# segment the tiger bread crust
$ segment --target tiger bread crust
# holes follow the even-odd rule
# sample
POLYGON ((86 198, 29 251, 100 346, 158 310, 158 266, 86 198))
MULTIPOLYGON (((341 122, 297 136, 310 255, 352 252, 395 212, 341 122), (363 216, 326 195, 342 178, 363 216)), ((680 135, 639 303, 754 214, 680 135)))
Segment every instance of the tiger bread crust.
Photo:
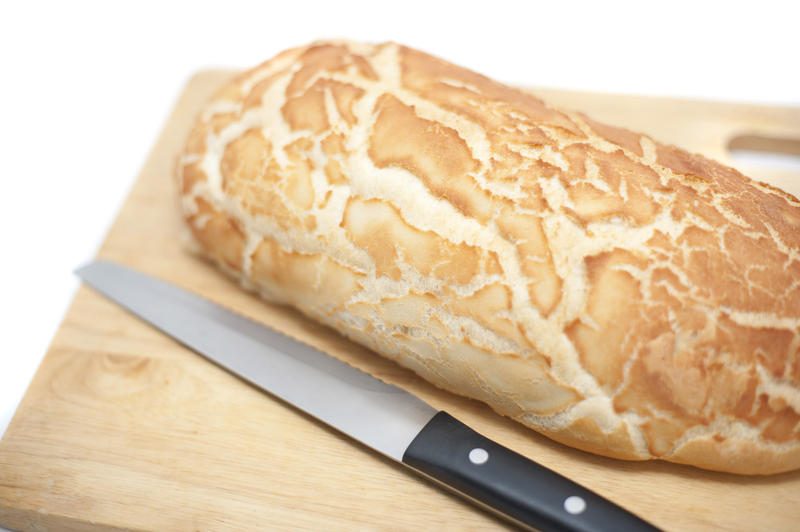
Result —
POLYGON ((206 253, 227 271, 269 299, 291 305, 445 389, 487 402, 493 409, 569 446, 612 457, 634 460, 658 459, 744 474, 770 474, 800 468, 800 201, 785 192, 754 181, 730 168, 626 130, 598 123, 583 114, 557 109, 528 94, 426 54, 391 42, 377 45, 327 40, 289 50, 232 80, 201 111, 178 162, 184 216, 206 253))

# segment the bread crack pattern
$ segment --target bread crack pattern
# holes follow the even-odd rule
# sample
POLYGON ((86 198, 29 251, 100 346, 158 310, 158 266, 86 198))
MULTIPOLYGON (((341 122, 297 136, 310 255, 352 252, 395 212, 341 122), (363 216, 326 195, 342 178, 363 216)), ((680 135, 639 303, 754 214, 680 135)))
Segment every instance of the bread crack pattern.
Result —
POLYGON ((232 80, 202 109, 176 167, 185 218, 207 254, 245 286, 272 300, 291 305, 447 390, 474 398, 556 440, 595 453, 631 460, 661 459, 724 471, 759 475, 800 468, 800 201, 784 192, 749 179, 737 171, 634 132, 594 121, 584 114, 554 108, 535 97, 429 55, 392 43, 375 45, 342 41, 326 41, 291 49, 232 80))

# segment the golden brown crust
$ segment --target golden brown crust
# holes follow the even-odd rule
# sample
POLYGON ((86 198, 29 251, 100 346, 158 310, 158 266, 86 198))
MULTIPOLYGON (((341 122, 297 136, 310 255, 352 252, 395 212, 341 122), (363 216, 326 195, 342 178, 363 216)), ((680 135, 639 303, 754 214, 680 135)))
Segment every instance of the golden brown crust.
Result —
POLYGON ((789 194, 753 181, 732 169, 633 132, 596 122, 582 114, 554 109, 537 98, 431 56, 391 43, 372 45, 344 42, 322 42, 289 50, 237 78, 207 104, 188 140, 178 169, 186 219, 209 256, 266 296, 290 304, 447 389, 475 398, 561 442, 599 454, 634 460, 663 459, 717 470, 753 474, 800 469, 800 202, 789 194))

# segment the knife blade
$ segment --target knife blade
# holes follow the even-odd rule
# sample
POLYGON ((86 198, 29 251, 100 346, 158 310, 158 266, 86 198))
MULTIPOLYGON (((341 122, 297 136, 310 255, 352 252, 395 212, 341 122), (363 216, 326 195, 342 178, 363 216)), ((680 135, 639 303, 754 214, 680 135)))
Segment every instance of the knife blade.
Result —
POLYGON ((294 406, 389 458, 409 467, 476 503, 523 527, 545 531, 658 530, 652 525, 603 497, 479 434, 445 412, 437 410, 406 391, 381 381, 311 347, 179 287, 130 268, 108 261, 93 261, 74 272, 89 286, 196 352, 264 391, 294 406))

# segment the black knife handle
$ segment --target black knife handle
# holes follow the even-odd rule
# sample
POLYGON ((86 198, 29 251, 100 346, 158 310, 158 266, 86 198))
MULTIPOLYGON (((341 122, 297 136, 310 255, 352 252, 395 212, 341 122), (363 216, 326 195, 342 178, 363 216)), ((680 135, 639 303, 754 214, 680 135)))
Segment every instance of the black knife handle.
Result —
POLYGON ((405 451, 402 461, 407 465, 482 503, 518 523, 544 532, 557 531, 653 531, 658 529, 603 497, 479 434, 445 412, 438 412, 419 433, 405 451))

